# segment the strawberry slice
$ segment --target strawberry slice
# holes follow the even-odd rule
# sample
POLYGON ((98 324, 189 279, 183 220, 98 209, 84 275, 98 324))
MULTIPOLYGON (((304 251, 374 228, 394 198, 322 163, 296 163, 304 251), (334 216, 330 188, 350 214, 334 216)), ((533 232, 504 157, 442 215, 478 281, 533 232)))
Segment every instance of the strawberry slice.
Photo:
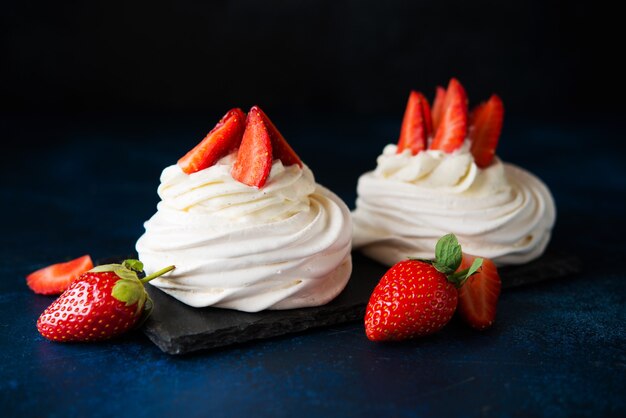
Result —
POLYGON ((186 174, 190 174, 204 169, 214 165, 218 160, 227 155, 239 146, 245 127, 246 115, 240 108, 235 108, 228 111, 204 139, 184 156, 178 160, 178 164, 186 174))
POLYGON ((430 108, 426 99, 421 93, 415 91, 411 91, 404 115, 399 139, 397 149, 397 153, 401 153, 406 149, 410 149, 412 154, 415 155, 426 148, 429 131, 429 126, 432 130, 432 123, 430 119, 430 108))
POLYGON ((435 100, 434 98, 432 109, 432 129, 436 132, 439 125, 441 121, 443 114, 446 91, 443 87, 437 85, 435 100))
POLYGON ((269 133, 272 146, 273 158, 276 159, 280 159, 284 166, 289 166, 297 163, 302 168, 302 164, 301 160, 266 114, 257 106, 253 106, 250 111, 258 112, 261 116, 269 133))
POLYGON ((248 114, 242 140, 231 173, 234 179, 249 186, 259 188, 263 187, 266 182, 270 172, 273 160, 270 133, 262 115, 258 108, 252 108, 248 114))
POLYGON ((53 295, 60 294, 81 274, 93 268, 93 262, 88 254, 70 261, 54 264, 31 273, 26 278, 27 285, 36 293, 46 295, 53 295))
POLYGON ((426 124, 426 128, 427 138, 432 136, 433 132, 433 125, 431 109, 428 101, 426 97, 421 93, 417 92, 421 99, 424 117, 425 122, 426 124))
MULTIPOLYGON (((462 319, 472 327, 479 330, 483 330, 491 326, 495 320, 497 303, 501 289, 501 281, 496 267, 492 260, 484 258, 482 266, 478 269, 477 273, 469 277, 459 290, 459 301, 458 310, 462 319)), ((464 253, 461 265, 458 270, 469 268, 476 257, 468 254, 464 253)))
POLYGON ((465 91, 461 84, 455 78, 451 78, 447 91, 446 91, 443 114, 441 121, 429 149, 440 150, 450 153, 462 146, 467 134, 468 121, 467 98, 465 91))
POLYGON ((489 166, 493 160, 503 125, 504 111, 503 103, 499 96, 493 94, 488 101, 477 106, 472 112, 470 120, 470 127, 469 136, 471 140, 471 152, 478 167, 483 168, 489 166))

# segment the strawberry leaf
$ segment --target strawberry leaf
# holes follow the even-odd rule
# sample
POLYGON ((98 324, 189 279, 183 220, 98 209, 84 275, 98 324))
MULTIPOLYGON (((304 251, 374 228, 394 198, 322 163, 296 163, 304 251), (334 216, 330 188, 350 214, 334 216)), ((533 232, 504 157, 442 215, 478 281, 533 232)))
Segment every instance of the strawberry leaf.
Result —
POLYGON ((114 271, 120 267, 120 265, 118 264, 103 264, 105 265, 100 265, 95 267, 88 271, 93 273, 102 272, 110 272, 114 271))
POLYGON ((137 279, 133 280, 121 279, 116 282, 112 290, 111 295, 116 299, 124 303, 129 306, 139 302, 142 308, 146 298, 146 293, 141 282, 137 279))
POLYGON ((128 259, 124 261, 122 265, 128 269, 133 270, 137 272, 142 272, 144 267, 143 263, 141 261, 134 259, 128 259))
POLYGON ((136 272, 134 271, 121 266, 117 266, 119 267, 114 270, 114 273, 122 279, 138 281, 139 280, 136 272))
POLYGON ((122 279, 132 280, 139 281, 138 272, 142 272, 143 268, 143 264, 138 260, 125 260, 123 264, 108 264, 97 266, 89 271, 94 273, 107 272, 113 272, 122 279), (141 268, 141 271, 136 269, 141 268))
POLYGON ((445 264, 439 263, 435 261, 431 263, 434 268, 438 271, 444 274, 445 275, 450 275, 454 273, 454 269, 451 268, 445 264))

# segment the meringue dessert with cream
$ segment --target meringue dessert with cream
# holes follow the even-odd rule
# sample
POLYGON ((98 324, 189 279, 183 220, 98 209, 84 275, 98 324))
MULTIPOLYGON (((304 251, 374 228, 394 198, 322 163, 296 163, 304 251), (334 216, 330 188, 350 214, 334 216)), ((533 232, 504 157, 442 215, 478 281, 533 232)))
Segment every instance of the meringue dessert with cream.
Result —
POLYGON ((343 290, 351 274, 351 245, 352 229, 350 212, 344 202, 329 190, 316 183, 312 172, 299 158, 263 111, 255 105, 247 115, 239 109, 230 110, 204 140, 175 164, 163 170, 158 193, 161 199, 157 206, 157 211, 145 224, 145 234, 137 241, 136 248, 148 274, 166 263, 177 265, 174 273, 150 282, 182 302, 194 307, 211 306, 253 312, 269 309, 288 309, 323 305, 331 300, 343 290))
POLYGON ((358 181, 356 208, 353 214, 354 233, 353 244, 370 257, 384 264, 392 265, 408 257, 431 258, 438 238, 448 233, 456 235, 465 252, 494 260, 499 265, 522 264, 539 257, 544 251, 549 241, 556 214, 554 200, 547 186, 531 173, 512 164, 502 162, 495 154, 502 126, 504 110, 502 102, 496 94, 468 114, 466 93, 457 79, 452 79, 447 89, 439 88, 431 111, 427 100, 421 93, 411 92, 404 117, 398 144, 388 144, 377 160, 376 169, 361 176, 358 181))

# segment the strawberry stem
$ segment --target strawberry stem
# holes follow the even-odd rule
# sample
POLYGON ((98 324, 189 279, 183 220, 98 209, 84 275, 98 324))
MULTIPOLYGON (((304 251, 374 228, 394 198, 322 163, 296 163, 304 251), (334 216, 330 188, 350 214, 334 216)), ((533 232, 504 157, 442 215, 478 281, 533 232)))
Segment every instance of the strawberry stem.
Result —
POLYGON ((171 265, 155 272, 148 276, 147 276, 139 280, 143 283, 146 283, 153 279, 157 278, 158 277, 175 269, 175 265, 171 265))

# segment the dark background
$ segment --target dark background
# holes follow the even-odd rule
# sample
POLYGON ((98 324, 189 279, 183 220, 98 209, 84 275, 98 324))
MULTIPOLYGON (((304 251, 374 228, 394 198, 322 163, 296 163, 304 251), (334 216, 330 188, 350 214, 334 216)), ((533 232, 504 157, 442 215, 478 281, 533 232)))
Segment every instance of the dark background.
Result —
POLYGON ((126 113, 163 117, 206 115, 208 130, 229 107, 259 104, 269 113, 352 115, 390 115, 400 119, 409 89, 419 89, 432 98, 436 84, 445 85, 452 75, 461 79, 474 103, 497 91, 503 98, 509 115, 536 120, 560 121, 617 118, 624 108, 623 100, 616 91, 620 84, 615 57, 620 53, 617 17, 608 10, 603 14, 597 2, 567 1, 384 1, 311 1, 210 1, 58 2, 22 0, 5 2, 0 19, 2 64, 0 70, 2 106, 5 119, 18 119, 26 112, 42 118, 91 113, 126 113))
POLYGON ((9 0, 0 5, 0 183, 2 231, 0 238, 0 406, 6 416, 238 416, 470 416, 623 417, 626 353, 624 274, 620 262, 626 253, 626 143, 623 132, 623 15, 596 2, 516 1, 255 1, 97 2, 9 0), (497 91, 506 105, 506 119, 497 154, 505 161, 522 166, 547 183, 555 198, 558 214, 549 249, 581 258, 583 274, 503 293, 495 327, 481 335, 454 323, 431 338, 393 346, 369 344, 360 322, 182 359, 169 359, 138 332, 116 341, 92 345, 50 344, 36 332, 35 320, 52 299, 33 295, 24 282, 26 274, 47 265, 89 253, 95 260, 132 253, 145 221, 155 212, 160 172, 198 142, 229 107, 260 104, 321 182, 354 207, 358 175, 374 167, 383 146, 396 139, 409 88, 421 89, 431 97, 437 84, 445 84, 452 74, 462 81, 474 103, 497 91))

